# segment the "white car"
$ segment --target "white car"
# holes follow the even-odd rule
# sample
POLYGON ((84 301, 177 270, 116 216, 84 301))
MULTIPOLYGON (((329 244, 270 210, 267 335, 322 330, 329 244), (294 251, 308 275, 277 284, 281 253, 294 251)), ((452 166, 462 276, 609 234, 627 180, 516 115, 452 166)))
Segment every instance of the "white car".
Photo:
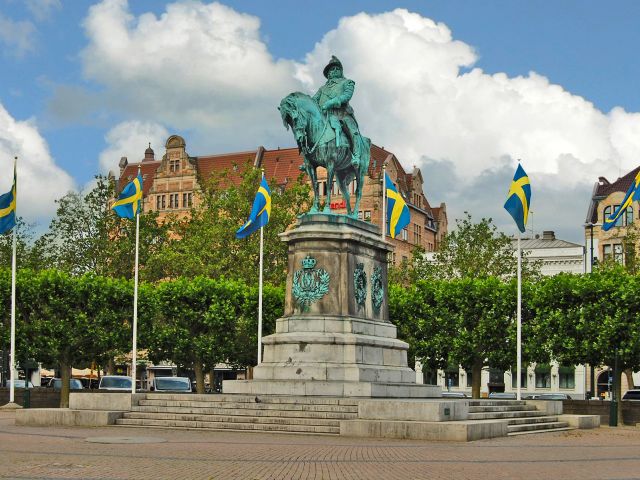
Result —
POLYGON ((191 393, 192 391, 190 378, 185 377, 155 377, 151 389, 152 391, 161 392, 168 392, 191 393))
MULTIPOLYGON (((14 380, 13 382, 14 388, 26 388, 26 387, 30 388, 34 388, 34 386, 31 381, 28 382, 28 386, 26 380, 14 380)), ((6 380, 5 383, 5 387, 9 388, 11 384, 11 380, 6 380)))
POLYGON ((101 377, 98 388, 98 390, 117 391, 132 391, 132 378, 128 376, 107 375, 102 377, 101 377))

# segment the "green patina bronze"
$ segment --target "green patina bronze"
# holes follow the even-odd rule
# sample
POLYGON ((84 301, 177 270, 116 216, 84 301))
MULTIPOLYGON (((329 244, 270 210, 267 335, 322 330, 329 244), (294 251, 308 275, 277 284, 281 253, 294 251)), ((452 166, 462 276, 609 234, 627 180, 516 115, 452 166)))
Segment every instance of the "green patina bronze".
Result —
MULTIPOLYGON (((327 169, 327 185, 331 186, 336 178, 347 207, 347 215, 357 218, 365 177, 368 171, 370 159, 370 140, 360 134, 353 110, 349 103, 354 91, 355 82, 343 76, 342 63, 333 55, 331 60, 324 69, 323 73, 327 81, 313 97, 299 92, 291 93, 280 102, 279 110, 284 124, 287 129, 291 127, 300 152, 304 158, 304 164, 301 168, 309 175, 314 191, 314 200, 309 213, 316 213, 320 211, 320 197, 316 171, 319 166, 327 169), (350 202, 349 184, 356 180, 356 199, 353 209, 350 202)), ((330 213, 331 188, 328 188, 323 213, 330 213)))
POLYGON ((363 263, 359 263, 354 270, 354 294, 356 302, 358 306, 364 307, 367 295, 367 279, 363 263))
POLYGON ((315 268, 317 262, 315 258, 308 255, 301 262, 303 268, 294 272, 292 289, 292 293, 301 311, 306 312, 311 304, 319 300, 328 293, 330 280, 330 276, 328 272, 321 268, 315 268))
POLYGON ((382 279, 382 269, 380 266, 376 266, 371 276, 371 292, 372 302, 373 308, 375 313, 379 313, 382 304, 384 300, 384 295, 385 295, 383 282, 382 279))

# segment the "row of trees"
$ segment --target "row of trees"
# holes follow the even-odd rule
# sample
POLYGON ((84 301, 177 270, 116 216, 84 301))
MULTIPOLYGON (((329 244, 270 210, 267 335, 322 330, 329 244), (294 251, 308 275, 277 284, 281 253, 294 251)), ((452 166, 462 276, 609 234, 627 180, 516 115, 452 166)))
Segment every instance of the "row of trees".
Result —
MULTIPOLYGON (((31 358, 60 369, 63 382, 64 407, 68 399, 68 381, 72 367, 105 366, 113 362, 114 358, 131 350, 131 333, 133 286, 131 281, 87 274, 77 277, 58 270, 31 271, 22 269, 17 277, 17 360, 21 363, 31 358)), ((239 368, 255 365, 257 353, 257 288, 238 281, 198 277, 187 280, 182 278, 157 284, 141 283, 139 293, 139 348, 147 350, 150 361, 167 360, 195 372, 197 392, 204 393, 204 372, 219 363, 228 361, 239 368)), ((283 289, 267 286, 263 293, 263 318, 265 331, 273 331, 276 318, 282 314, 284 298, 283 289)), ((8 312, 10 301, 10 271, 5 269, 0 274, 0 305, 8 312)), ((8 345, 8 328, 0 331, 0 344, 8 345)))
MULTIPOLYGON (((525 362, 549 362, 552 358, 563 364, 612 364, 616 353, 620 367, 617 380, 618 387, 622 370, 640 370, 640 279, 620 269, 608 269, 587 276, 564 274, 525 283, 523 288, 523 358, 525 362)), ((486 365, 507 370, 516 366, 515 282, 488 278, 420 281, 410 286, 391 285, 389 301, 391 319, 398 327, 399 337, 411 345, 410 362, 419 357, 427 368, 436 369, 458 364, 472 373, 474 397, 480 396, 480 371, 486 365)), ((21 270, 18 277, 18 359, 36 358, 48 365, 59 365, 64 376, 69 376, 71 366, 106 365, 117 355, 131 350, 131 311, 133 287, 131 281, 92 275, 74 276, 57 270, 31 271, 21 270)), ((168 360, 195 372, 198 391, 204 390, 204 372, 221 362, 230 362, 239 368, 256 365, 257 288, 236 280, 197 278, 191 279, 180 278, 155 284, 141 283, 139 302, 139 348, 147 349, 150 361, 168 360)), ((283 312, 284 288, 266 285, 264 293, 264 335, 274 332, 275 321, 283 312)), ((0 272, 0 302, 7 312, 10 300, 10 271, 0 272)), ((5 328, 2 334, 5 345, 9 333, 5 328)))

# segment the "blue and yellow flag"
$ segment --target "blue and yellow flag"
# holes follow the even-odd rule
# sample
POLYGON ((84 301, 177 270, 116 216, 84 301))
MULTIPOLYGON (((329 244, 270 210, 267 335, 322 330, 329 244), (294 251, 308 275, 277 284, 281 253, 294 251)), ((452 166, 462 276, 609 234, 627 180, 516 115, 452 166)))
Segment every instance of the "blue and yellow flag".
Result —
POLYGON ((143 187, 143 181, 142 176, 139 172, 137 176, 133 181, 126 185, 119 196, 117 201, 111 207, 119 217, 133 219, 140 212, 142 207, 143 187))
POLYGON ((640 190, 640 170, 636 176, 634 182, 632 183, 620 205, 613 213, 610 217, 604 219, 602 227, 605 232, 611 229, 619 218, 627 209, 632 204, 640 190))
POLYGON ((522 167, 519 164, 508 193, 508 198, 503 207, 510 213, 516 223, 520 231, 524 233, 530 207, 531 193, 531 188, 528 176, 522 167))
POLYGON ((386 172, 385 173, 385 183, 387 202, 387 225, 386 229, 391 238, 395 238, 410 222, 410 213, 407 205, 405 201, 399 193, 395 186, 386 172))
POLYGON ((0 196, 0 235, 9 231, 16 225, 16 167, 14 162, 14 176, 12 189, 7 193, 0 196))
POLYGON ((267 225, 271 211, 271 194, 270 189, 264 175, 263 176, 258 191, 254 200, 252 209, 248 220, 236 233, 236 238, 245 238, 260 228, 267 225))

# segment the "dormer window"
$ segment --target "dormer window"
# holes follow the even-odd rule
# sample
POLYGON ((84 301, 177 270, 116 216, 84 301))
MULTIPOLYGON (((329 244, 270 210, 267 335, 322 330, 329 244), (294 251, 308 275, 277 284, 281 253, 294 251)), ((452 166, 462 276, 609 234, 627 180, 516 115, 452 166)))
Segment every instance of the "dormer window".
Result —
POLYGON ((180 160, 178 159, 173 159, 169 161, 169 170, 171 173, 175 173, 179 171, 180 165, 180 160))

